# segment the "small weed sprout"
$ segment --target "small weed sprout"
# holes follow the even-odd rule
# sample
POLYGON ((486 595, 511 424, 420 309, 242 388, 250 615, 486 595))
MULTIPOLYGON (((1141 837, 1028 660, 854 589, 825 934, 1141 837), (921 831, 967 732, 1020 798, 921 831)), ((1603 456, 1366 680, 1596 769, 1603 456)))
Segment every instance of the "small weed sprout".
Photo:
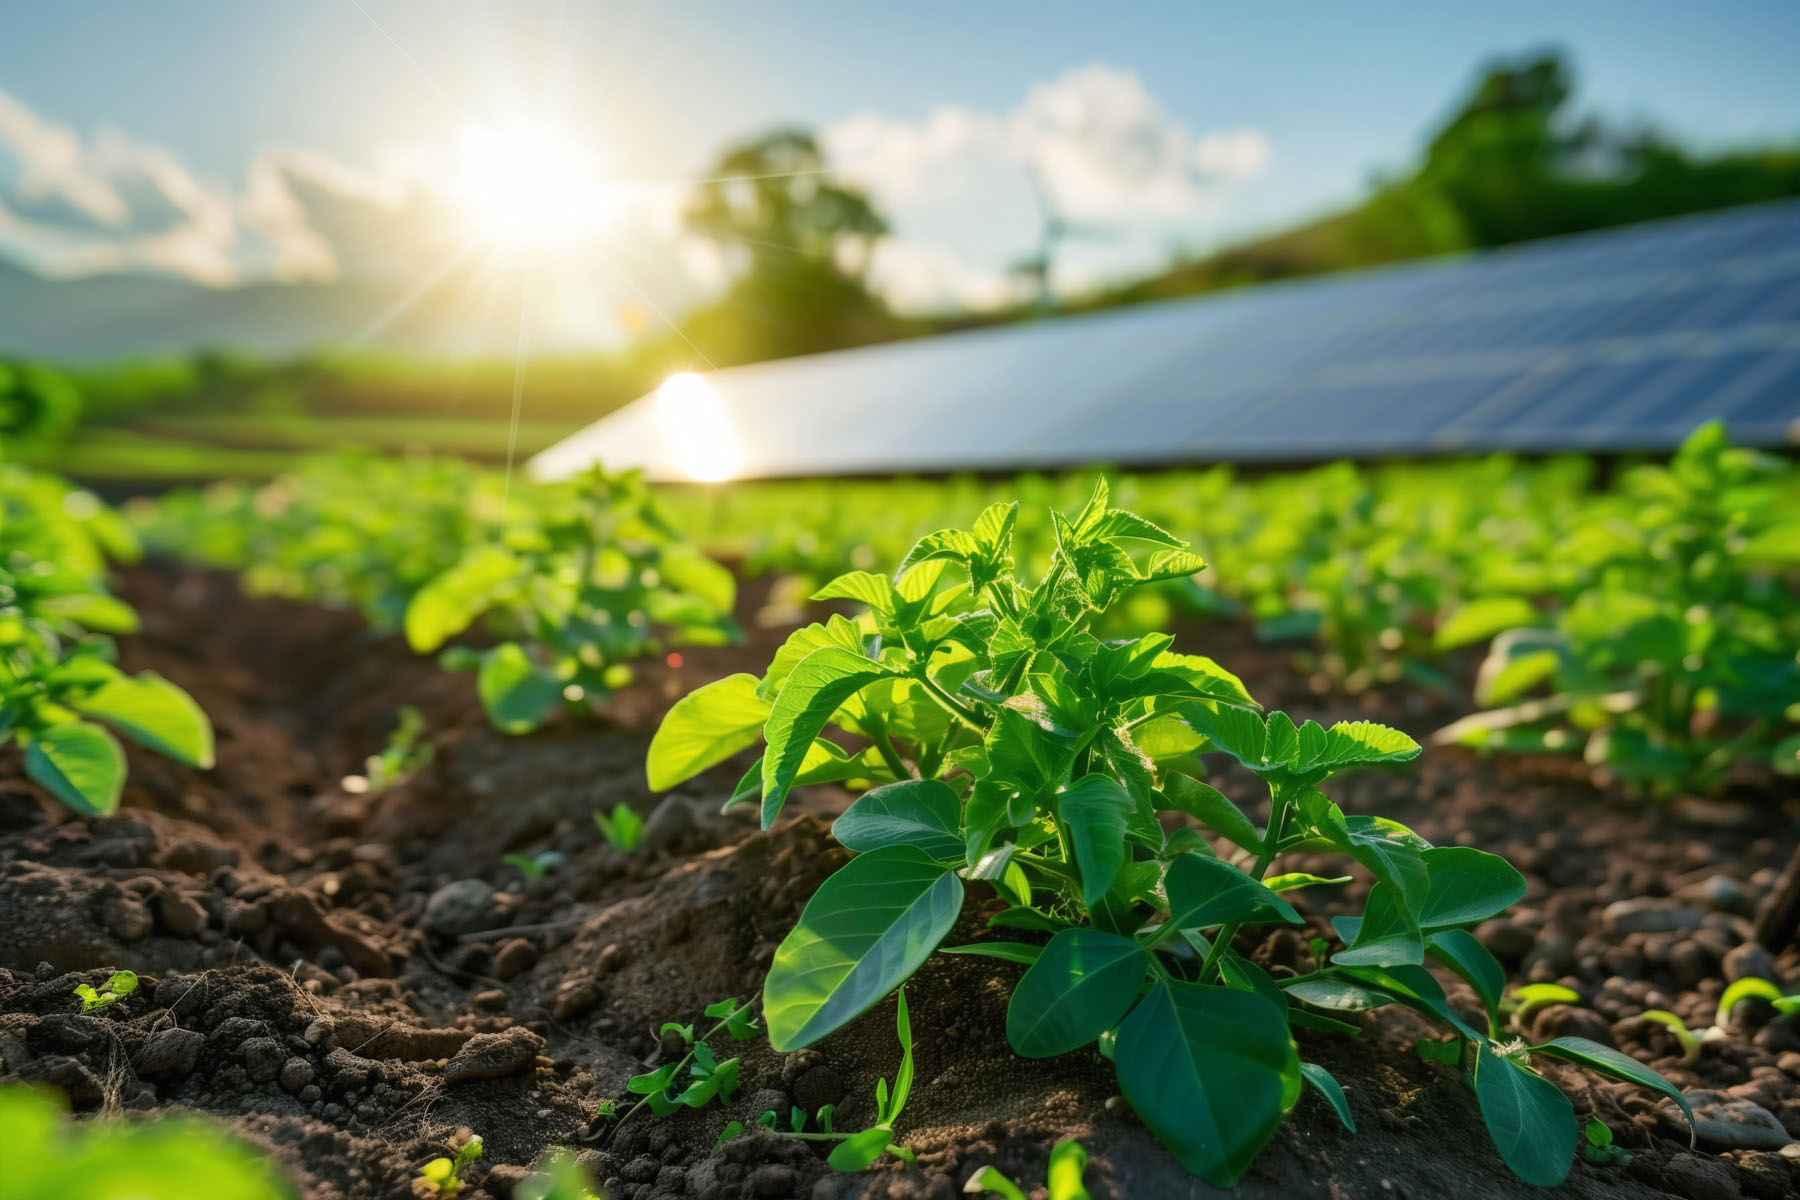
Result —
MULTIPOLYGON (((1091 1200, 1091 1195, 1082 1181, 1089 1155, 1078 1141, 1066 1140, 1052 1148, 1047 1171, 1047 1190, 1049 1200, 1091 1200)), ((1027 1193, 996 1167, 989 1165, 976 1172, 963 1187, 964 1193, 973 1195, 991 1193, 1005 1200, 1027 1200, 1027 1193)))
POLYGON ((114 973, 98 991, 90 985, 82 984, 73 989, 73 994, 82 1001, 81 1013, 86 1013, 105 1008, 133 993, 137 989, 139 981, 135 973, 123 970, 114 973))
POLYGON ((633 808, 623 803, 616 805, 610 817, 597 811, 594 815, 595 824, 610 844, 622 853, 628 854, 635 850, 641 841, 644 829, 644 821, 633 808))
POLYGON ((413 1182, 413 1190, 416 1196, 441 1200, 453 1200, 463 1189, 462 1171, 482 1156, 483 1140, 480 1135, 469 1133, 455 1150, 454 1157, 436 1157, 424 1165, 413 1182))
POLYGON ((515 853, 510 853, 502 856, 502 862, 519 870, 528 884, 534 884, 563 864, 563 856, 555 851, 544 851, 532 856, 515 853))
POLYGON ((1631 1158, 1630 1152, 1614 1143, 1614 1136, 1611 1129, 1603 1122, 1596 1118, 1589 1118, 1584 1125, 1582 1155, 1585 1161, 1597 1165, 1615 1165, 1622 1164, 1631 1158))
POLYGON ((365 758, 365 773, 345 776, 339 785, 350 794, 378 794, 410 778, 432 760, 435 749, 423 739, 427 729, 423 715, 415 706, 407 705, 398 710, 397 724, 382 751, 365 758))

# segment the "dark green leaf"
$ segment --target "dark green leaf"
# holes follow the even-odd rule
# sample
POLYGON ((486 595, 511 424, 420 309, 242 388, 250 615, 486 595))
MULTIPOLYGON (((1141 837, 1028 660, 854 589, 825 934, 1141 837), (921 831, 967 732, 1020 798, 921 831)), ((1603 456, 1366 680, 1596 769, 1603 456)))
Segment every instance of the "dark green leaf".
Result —
POLYGON ((1298 1083, 1299 1062, 1283 1013, 1258 994, 1226 988, 1165 981, 1154 986, 1120 1026, 1113 1056, 1122 1090, 1146 1124, 1187 1169, 1216 1186, 1229 1187, 1242 1175, 1285 1116, 1284 1099, 1298 1083))
POLYGON ((1683 1093, 1660 1074, 1636 1059, 1589 1039, 1567 1036, 1553 1039, 1546 1043, 1531 1047, 1532 1053, 1543 1053, 1588 1067, 1609 1076, 1661 1092, 1675 1101, 1687 1117, 1690 1131, 1690 1145, 1695 1145, 1694 1116, 1688 1101, 1683 1093))
POLYGON ((948 933, 961 907, 963 884, 948 868, 911 847, 888 847, 857 856, 826 881, 808 903, 797 925, 778 947, 765 984, 763 1009, 772 1045, 783 1052, 809 1045, 855 1018, 908 978, 948 933))
POLYGON ((1056 935, 1016 985, 1008 1009, 1006 1030, 1009 1042, 1021 1056, 1040 1058, 1066 1053, 1087 1044, 1118 1023, 1135 1001, 1150 961, 1149 953, 1131 939, 1089 929, 1070 929, 1056 935))
POLYGON ((1500 913, 1523 897, 1527 888, 1523 876, 1504 859, 1472 848, 1458 846, 1428 849, 1421 854, 1430 878, 1428 888, 1418 912, 1420 928, 1434 930, 1469 925, 1500 913))
POLYGON ((844 846, 854 851, 868 851, 891 845, 912 845, 936 860, 948 862, 962 860, 965 850, 961 828, 961 804, 954 790, 938 780, 906 780, 873 789, 854 801, 832 825, 833 836, 844 846))
POLYGON ((1113 884, 1126 859, 1125 835, 1133 804, 1118 782, 1106 775, 1090 774, 1060 794, 1057 801, 1061 819, 1067 827, 1081 874, 1083 903, 1091 907, 1098 903, 1113 884))
POLYGON ((765 830, 773 824, 812 744, 837 709, 856 692, 891 673, 867 658, 837 646, 825 646, 807 655, 792 670, 776 698, 764 729, 768 747, 764 759, 764 792, 762 804, 762 826, 765 830))
POLYGON ((1179 929, 1201 929, 1238 922, 1279 920, 1294 924, 1303 923, 1289 902, 1240 870, 1217 859, 1193 854, 1178 855, 1169 867, 1165 882, 1170 910, 1169 923, 1179 929))
POLYGON ((1577 1143, 1578 1134, 1571 1102, 1555 1085, 1508 1058, 1497 1055, 1485 1044, 1478 1044, 1474 1084, 1485 1124, 1503 1160, 1520 1178, 1533 1185, 1549 1187, 1559 1183, 1568 1175, 1577 1143))
POLYGON ((1164 779, 1162 792, 1171 807, 1187 814, 1239 846, 1253 853, 1260 853, 1263 847, 1261 836, 1252 822, 1224 795, 1211 786, 1171 770, 1164 779))
POLYGON ((1317 1064, 1302 1062, 1299 1070, 1305 1081, 1316 1089, 1331 1107, 1345 1128, 1351 1133, 1356 1133, 1356 1126, 1343 1089, 1330 1072, 1317 1064))

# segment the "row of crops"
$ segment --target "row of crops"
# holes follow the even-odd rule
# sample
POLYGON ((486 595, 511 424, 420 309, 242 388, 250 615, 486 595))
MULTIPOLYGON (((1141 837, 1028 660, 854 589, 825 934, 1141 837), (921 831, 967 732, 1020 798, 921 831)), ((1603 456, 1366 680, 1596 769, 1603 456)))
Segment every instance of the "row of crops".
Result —
MULTIPOLYGON (((1197 550, 1208 565, 1140 588, 1106 613, 1096 633, 1112 638, 1165 629, 1171 621, 1248 621, 1260 638, 1312 647, 1304 659, 1316 680, 1351 692, 1405 680, 1477 710, 1440 734, 1443 740, 1492 749, 1569 753, 1647 790, 1715 789, 1742 775, 1800 772, 1800 607, 1794 599, 1800 556, 1800 472, 1790 460, 1730 446, 1720 425, 1698 429, 1670 462, 1622 466, 1603 482, 1593 461, 1572 457, 1527 464, 1510 458, 1364 469, 1342 463, 1311 472, 1242 479, 1228 469, 1112 476, 1114 499, 1197 550)), ((1045 571, 1065 534, 1048 514, 1078 510, 1094 486, 1093 474, 980 480, 783 482, 652 493, 635 475, 595 471, 563 485, 529 485, 456 462, 334 458, 263 486, 230 483, 171 495, 132 513, 152 545, 243 573, 253 589, 358 608, 380 627, 399 628, 425 653, 479 621, 499 644, 451 653, 450 664, 475 668, 494 723, 513 732, 536 727, 558 707, 601 700, 628 675, 625 663, 669 643, 732 639, 733 578, 696 548, 738 563, 743 574, 778 576, 777 596, 798 602, 841 574, 891 569, 920 535, 965 523, 1001 497, 1020 500, 1013 550, 1023 569, 1045 571)))
MULTIPOLYGON (((638 661, 674 646, 738 641, 735 573, 776 575, 781 592, 848 609, 794 630, 760 674, 733 674, 696 689, 670 709, 648 750, 649 786, 665 791, 762 744, 764 753, 729 793, 772 826, 794 787, 833 782, 857 795, 832 832, 853 857, 819 887, 773 956, 759 1006, 721 1001, 717 1030, 687 1039, 687 1054, 631 1081, 628 1122, 729 1101, 738 1060, 719 1061, 707 1038, 766 1036, 783 1053, 812 1046, 896 993, 935 951, 1021 966, 1006 1014, 1007 1042, 1030 1059, 1098 1048, 1134 1109, 1184 1167, 1218 1185, 1237 1181, 1309 1088, 1351 1124, 1342 1086, 1322 1064, 1302 1060, 1293 1030, 1354 1033, 1343 1015, 1398 1004, 1443 1027, 1504 1161, 1526 1181, 1552 1185, 1568 1173, 1579 1135, 1570 1100, 1531 1065, 1554 1058, 1688 1102, 1639 1060, 1581 1036, 1529 1037, 1500 962, 1470 931, 1523 898, 1525 878, 1502 858, 1468 846, 1439 847, 1388 817, 1342 811, 1323 791, 1340 772, 1408 763, 1421 749, 1409 734, 1364 720, 1322 725, 1264 709, 1225 664, 1174 649, 1171 621, 1245 622, 1272 642, 1310 641, 1310 670, 1349 692, 1393 683, 1457 693, 1479 653, 1470 714, 1438 737, 1492 749, 1578 752, 1613 775, 1664 793, 1800 772, 1800 478, 1788 461, 1728 446, 1716 425, 1699 430, 1669 463, 1623 467, 1604 486, 1582 460, 1399 467, 1237 480, 1227 472, 977 481, 754 485, 723 493, 655 493, 637 475, 595 469, 562 485, 527 485, 455 462, 332 458, 266 485, 226 484, 131 505, 125 521, 62 481, 10 467, 4 474, 6 716, 33 780, 84 814, 116 807, 125 765, 110 728, 196 767, 211 762, 210 728, 190 699, 161 678, 113 667, 108 635, 132 631, 133 613, 104 590, 105 563, 135 556, 134 530, 154 548, 239 572, 253 590, 353 608, 454 669, 470 669, 493 725, 511 734, 605 703, 638 661), (1361 907, 1309 941, 1310 967, 1275 977, 1242 952, 1243 934, 1305 924, 1291 897, 1344 883, 1292 865, 1338 855, 1374 879, 1361 907), (945 946, 977 881, 1004 902, 979 941, 945 946), (1208 782, 1221 755, 1257 779, 1269 812, 1208 782), (1484 1012, 1472 1021, 1450 1004, 1431 964, 1466 981, 1484 1012)), ((911 1032, 903 993, 897 1007, 905 1062, 867 1129, 795 1109, 792 1136, 827 1141, 840 1170, 910 1154, 894 1128, 911 1085, 911 1032)))

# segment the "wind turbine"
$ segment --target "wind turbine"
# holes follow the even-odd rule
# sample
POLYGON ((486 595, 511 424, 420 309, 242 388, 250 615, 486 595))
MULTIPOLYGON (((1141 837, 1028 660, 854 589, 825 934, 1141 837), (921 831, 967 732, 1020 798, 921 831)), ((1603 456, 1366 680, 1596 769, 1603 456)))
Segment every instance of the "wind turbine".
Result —
POLYGON ((1053 273, 1056 253, 1062 243, 1069 240, 1108 241, 1116 239, 1116 230, 1105 226, 1081 223, 1068 219, 1057 206, 1039 163, 1034 158, 1025 164, 1042 220, 1037 251, 1014 262, 1011 273, 1031 283, 1036 291, 1039 313, 1046 315, 1055 312, 1056 302, 1053 287, 1053 273))

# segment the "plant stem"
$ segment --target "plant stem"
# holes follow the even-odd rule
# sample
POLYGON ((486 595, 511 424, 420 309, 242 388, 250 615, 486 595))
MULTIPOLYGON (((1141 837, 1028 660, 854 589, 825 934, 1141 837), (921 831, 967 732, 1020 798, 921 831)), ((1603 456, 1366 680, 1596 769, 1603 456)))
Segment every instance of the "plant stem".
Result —
MULTIPOLYGON (((1272 792, 1272 811, 1263 836, 1263 849, 1258 858, 1251 877, 1261 883, 1279 851, 1278 845, 1291 803, 1278 788, 1272 792)), ((1203 983, 1210 979, 1220 958, 1242 926, 1243 922, 1234 922, 1222 927, 1201 969, 1199 980, 1203 983)))
MULTIPOLYGON (((755 1000, 747 1000, 722 1019, 706 1033, 690 1042, 687 1053, 677 1063, 671 1078, 678 1078, 682 1070, 693 1058, 697 1048, 724 1030, 731 1021, 753 1006, 755 1000)), ((633 1116, 649 1102, 649 1095, 641 1099, 621 1116, 617 1125, 613 1127, 614 1132, 633 1116)))
POLYGON ((923 684, 927 691, 939 704, 973 731, 985 738, 988 726, 982 722, 977 714, 966 708, 937 683, 920 667, 912 676, 923 684))
POLYGON ((885 725, 879 718, 871 714, 864 726, 864 730, 868 735, 889 768, 899 779, 914 778, 914 773, 908 769, 887 732, 885 725))

